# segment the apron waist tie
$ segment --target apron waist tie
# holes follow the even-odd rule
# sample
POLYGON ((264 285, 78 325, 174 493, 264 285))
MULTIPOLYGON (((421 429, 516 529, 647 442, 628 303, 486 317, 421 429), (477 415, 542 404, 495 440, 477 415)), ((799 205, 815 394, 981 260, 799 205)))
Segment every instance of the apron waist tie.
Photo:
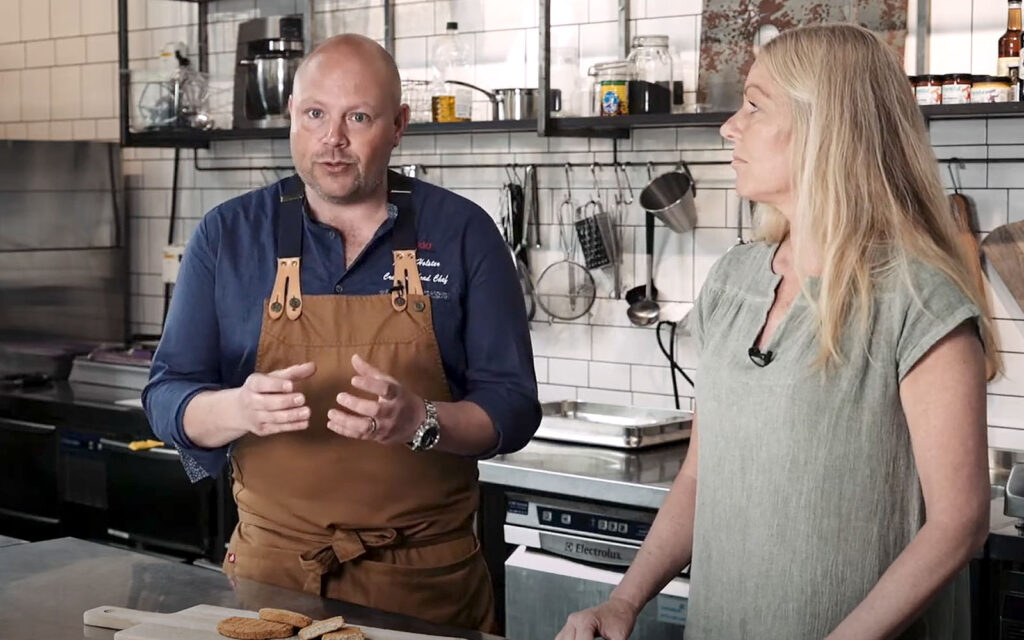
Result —
POLYGON ((300 554, 299 558, 302 569, 308 574, 303 589, 306 593, 321 596, 323 588, 323 578, 329 573, 338 569, 344 563, 364 555, 368 548, 374 548, 392 546, 399 540, 400 534, 395 529, 379 529, 359 531, 336 529, 333 534, 329 543, 320 547, 315 547, 300 554))
POLYGON ((328 544, 312 548, 299 555, 300 565, 307 575, 303 588, 304 592, 322 597, 324 593, 324 580, 331 573, 339 569, 345 563, 363 556, 371 548, 416 548, 456 540, 473 534, 472 530, 458 530, 447 533, 407 540, 400 531, 388 528, 378 529, 350 530, 336 529, 328 544))

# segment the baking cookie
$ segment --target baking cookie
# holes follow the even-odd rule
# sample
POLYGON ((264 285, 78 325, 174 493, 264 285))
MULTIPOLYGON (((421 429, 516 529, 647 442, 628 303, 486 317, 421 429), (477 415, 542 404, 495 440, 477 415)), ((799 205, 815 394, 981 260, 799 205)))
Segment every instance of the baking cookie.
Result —
POLYGON ((229 617, 219 622, 216 629, 221 635, 239 640, 266 640, 287 638, 292 636, 294 629, 292 625, 252 618, 238 617, 229 617))
POLYGON ((321 640, 365 640, 365 637, 360 628, 353 626, 348 626, 343 629, 325 634, 322 636, 321 640))
POLYGON ((302 614, 286 610, 273 608, 261 608, 258 613, 260 619, 263 620, 291 625, 295 627, 303 628, 312 624, 313 619, 302 614))
POLYGON ((345 626, 345 619, 339 615, 328 619, 316 622, 299 630, 298 634, 299 640, 312 640, 326 633, 339 630, 345 626))

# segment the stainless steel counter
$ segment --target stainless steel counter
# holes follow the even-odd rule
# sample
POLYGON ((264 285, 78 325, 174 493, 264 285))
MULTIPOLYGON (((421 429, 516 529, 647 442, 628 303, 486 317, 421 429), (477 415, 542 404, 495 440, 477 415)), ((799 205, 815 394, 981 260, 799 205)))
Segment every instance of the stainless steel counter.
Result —
POLYGON ((0 547, 0 638, 6 640, 75 639, 110 639, 115 631, 82 625, 83 611, 102 605, 111 605, 164 613, 178 611, 199 603, 254 610, 263 607, 278 607, 298 611, 316 618, 342 615, 357 624, 430 634, 462 637, 477 640, 497 640, 497 636, 442 627, 406 617, 245 580, 233 585, 219 572, 70 538, 0 547))
POLYGON ((637 451, 625 451, 581 445, 573 445, 534 439, 522 451, 479 462, 481 482, 525 490, 540 491, 570 497, 593 499, 612 503, 639 507, 658 508, 664 499, 684 459, 689 442, 654 447, 637 451))
POLYGON ((0 535, 0 547, 5 547, 25 543, 26 541, 20 539, 2 535, 0 535))

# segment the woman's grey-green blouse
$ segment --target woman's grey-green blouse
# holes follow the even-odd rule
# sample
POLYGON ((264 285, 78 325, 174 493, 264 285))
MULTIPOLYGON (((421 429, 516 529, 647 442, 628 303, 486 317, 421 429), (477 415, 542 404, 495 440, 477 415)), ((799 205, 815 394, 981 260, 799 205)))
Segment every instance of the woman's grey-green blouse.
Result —
MULTIPOLYGON (((918 263, 912 267, 913 292, 903 279, 892 277, 877 285, 875 311, 866 343, 848 332, 843 344, 845 363, 825 378, 811 364, 818 353, 813 320, 808 303, 800 295, 766 345, 775 359, 760 368, 747 355, 764 325, 780 278, 770 267, 778 244, 754 243, 735 247, 715 264, 687 321, 700 349, 695 391, 699 428, 699 462, 689 610, 685 633, 686 640, 822 640, 859 604, 924 523, 924 506, 898 386, 904 375, 942 336, 980 313, 952 282, 938 270, 918 263)), ((900 638, 940 640, 968 638, 969 604, 965 572, 945 587, 921 619, 900 638)), ((808 281, 813 294, 818 281, 808 281)))

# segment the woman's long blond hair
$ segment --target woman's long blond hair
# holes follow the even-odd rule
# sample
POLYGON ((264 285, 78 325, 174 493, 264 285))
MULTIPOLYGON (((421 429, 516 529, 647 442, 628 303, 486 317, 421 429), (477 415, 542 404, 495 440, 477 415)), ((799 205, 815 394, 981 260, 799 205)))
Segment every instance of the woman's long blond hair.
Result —
MULTIPOLYGON (((896 273, 909 283, 909 264, 914 258, 944 272, 983 313, 979 323, 989 380, 1001 370, 988 301, 977 276, 979 257, 970 253, 958 239, 959 228, 939 176, 938 165, 910 84, 893 50, 870 31, 853 25, 824 25, 798 28, 783 33, 763 48, 757 58, 790 100, 793 114, 792 157, 797 219, 801 245, 821 247, 823 268, 817 300, 812 301, 819 315, 819 365, 843 362, 840 345, 847 318, 854 316, 864 331, 873 312, 873 284, 881 274, 896 273)), ((789 231, 787 220, 776 210, 760 206, 756 238, 779 243, 789 231)))

